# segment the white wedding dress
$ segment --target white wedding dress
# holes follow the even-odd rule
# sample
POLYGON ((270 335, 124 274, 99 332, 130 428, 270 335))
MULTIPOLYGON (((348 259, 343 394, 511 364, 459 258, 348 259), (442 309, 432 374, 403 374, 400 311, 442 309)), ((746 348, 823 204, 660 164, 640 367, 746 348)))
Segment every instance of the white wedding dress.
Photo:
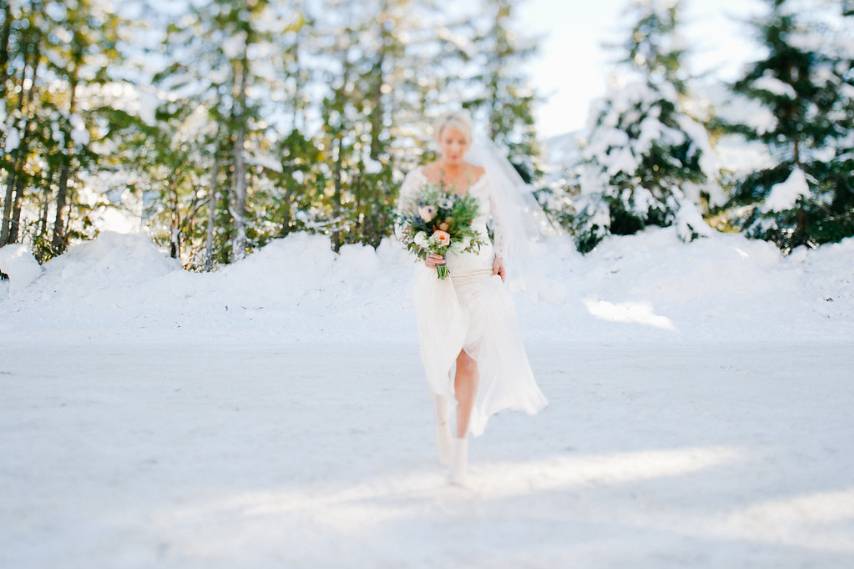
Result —
MULTIPOLYGON (((414 299, 420 342, 420 354, 429 386, 433 393, 454 399, 454 366, 461 349, 477 361, 479 377, 475 401, 469 424, 469 431, 472 436, 482 435, 490 415, 505 409, 522 411, 534 415, 549 404, 535 381, 521 337, 510 292, 499 276, 492 274, 494 254, 503 255, 505 246, 502 219, 497 212, 488 174, 484 175, 469 188, 468 194, 478 199, 479 210, 472 227, 482 234, 486 243, 478 253, 449 253, 444 257, 451 277, 439 280, 435 270, 420 262, 415 270, 414 299), (494 243, 490 242, 486 224, 491 217, 493 221, 494 243)), ((407 173, 401 188, 397 210, 409 210, 422 185, 428 180, 419 167, 407 173)))

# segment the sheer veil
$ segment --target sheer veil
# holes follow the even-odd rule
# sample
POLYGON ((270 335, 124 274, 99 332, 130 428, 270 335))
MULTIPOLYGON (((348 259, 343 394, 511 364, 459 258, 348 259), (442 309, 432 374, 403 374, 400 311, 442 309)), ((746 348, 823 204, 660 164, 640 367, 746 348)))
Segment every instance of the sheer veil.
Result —
POLYGON ((531 186, 527 184, 493 141, 477 129, 473 134, 471 146, 465 158, 470 162, 482 166, 485 170, 495 210, 493 214, 501 228, 503 235, 508 281, 512 288, 524 290, 541 279, 535 258, 543 249, 548 238, 563 233, 552 224, 533 195, 531 186))

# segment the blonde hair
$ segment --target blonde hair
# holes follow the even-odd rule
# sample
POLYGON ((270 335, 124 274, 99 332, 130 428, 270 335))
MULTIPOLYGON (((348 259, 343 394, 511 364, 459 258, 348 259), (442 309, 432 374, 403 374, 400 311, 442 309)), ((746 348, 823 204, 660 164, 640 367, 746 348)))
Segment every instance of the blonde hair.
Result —
POLYGON ((441 137, 445 129, 452 127, 461 131, 466 137, 470 144, 472 140, 472 122, 467 112, 463 110, 459 111, 452 111, 444 113, 436 120, 434 127, 434 138, 437 142, 441 142, 441 137))

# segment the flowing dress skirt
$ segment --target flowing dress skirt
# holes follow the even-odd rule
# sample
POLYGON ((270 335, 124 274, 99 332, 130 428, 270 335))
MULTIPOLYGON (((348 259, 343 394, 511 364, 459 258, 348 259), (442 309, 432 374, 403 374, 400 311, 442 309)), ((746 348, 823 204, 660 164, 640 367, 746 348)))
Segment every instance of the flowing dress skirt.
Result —
POLYGON ((421 264, 416 268, 415 291, 415 306, 419 332, 421 357, 430 389, 434 393, 454 398, 454 366, 461 349, 477 361, 479 377, 475 401, 469 425, 470 434, 476 437, 482 434, 491 415, 504 409, 521 411, 534 415, 549 404, 535 381, 522 340, 511 295, 500 277, 492 274, 493 248, 485 245, 478 254, 446 254, 446 262, 451 275, 448 279, 438 280, 435 270, 421 264))

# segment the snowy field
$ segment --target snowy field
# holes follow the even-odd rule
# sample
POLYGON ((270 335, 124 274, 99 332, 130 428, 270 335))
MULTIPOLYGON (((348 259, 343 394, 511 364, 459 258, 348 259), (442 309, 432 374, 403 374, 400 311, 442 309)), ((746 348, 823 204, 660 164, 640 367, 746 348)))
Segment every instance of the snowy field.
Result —
POLYGON ((516 297, 532 365, 550 405, 536 417, 504 412, 492 417, 483 436, 471 439, 470 489, 448 487, 435 457, 431 401, 420 369, 408 290, 411 265, 389 242, 378 251, 352 246, 336 257, 322 239, 296 235, 212 275, 183 272, 141 236, 106 234, 39 268, 19 249, 0 249, 0 269, 12 276, 0 288, 0 568, 437 567, 851 568, 854 557, 854 240, 783 258, 769 244, 723 235, 684 246, 669 230, 654 230, 608 241, 586 258, 557 242, 540 258, 541 279, 516 297))

